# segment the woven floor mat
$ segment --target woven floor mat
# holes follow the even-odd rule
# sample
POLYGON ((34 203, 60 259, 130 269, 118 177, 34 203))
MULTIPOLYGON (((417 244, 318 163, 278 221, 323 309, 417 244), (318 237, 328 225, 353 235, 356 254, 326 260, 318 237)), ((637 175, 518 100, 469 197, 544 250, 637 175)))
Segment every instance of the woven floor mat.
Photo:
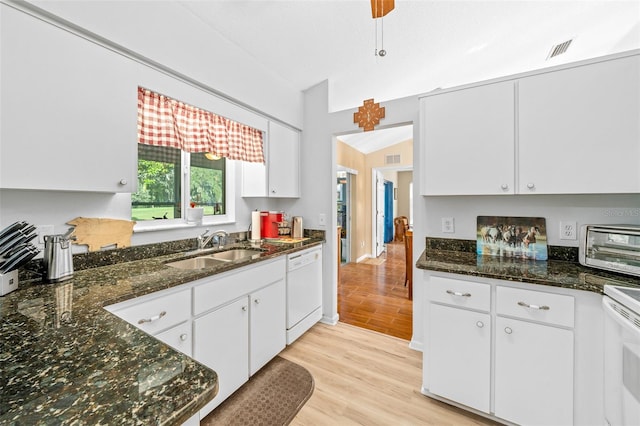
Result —
POLYGON ((314 380, 308 370, 301 366, 278 356, 276 356, 246 383, 200 422, 200 426, 229 425, 288 425, 310 397, 314 389, 314 380))

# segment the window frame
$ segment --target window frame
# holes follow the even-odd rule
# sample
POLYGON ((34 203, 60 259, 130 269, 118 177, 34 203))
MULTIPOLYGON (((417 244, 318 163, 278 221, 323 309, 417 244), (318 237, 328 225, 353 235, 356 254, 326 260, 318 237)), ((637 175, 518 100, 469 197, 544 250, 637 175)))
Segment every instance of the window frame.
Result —
MULTIPOLYGON (((186 208, 181 209, 181 218, 139 221, 134 226, 134 232, 142 232, 183 228, 190 228, 235 223, 236 203, 236 180, 237 160, 230 160, 225 158, 225 215, 204 215, 202 224, 188 223, 186 219, 186 208)), ((181 150, 181 163, 182 174, 181 178, 180 199, 182 206, 189 206, 190 200, 190 155, 191 153, 181 150)), ((131 195, 129 198, 129 205, 131 209, 131 195)), ((136 159, 136 167, 138 163, 138 159, 136 159)))

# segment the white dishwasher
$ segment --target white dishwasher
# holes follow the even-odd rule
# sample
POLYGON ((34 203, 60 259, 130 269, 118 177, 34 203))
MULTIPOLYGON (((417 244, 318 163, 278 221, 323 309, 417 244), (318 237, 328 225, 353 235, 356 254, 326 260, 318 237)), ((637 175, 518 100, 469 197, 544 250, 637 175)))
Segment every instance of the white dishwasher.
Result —
POLYGON ((287 302, 287 344, 291 344, 322 318, 322 246, 317 246, 305 250, 289 254, 287 258, 287 280, 286 284, 287 302))

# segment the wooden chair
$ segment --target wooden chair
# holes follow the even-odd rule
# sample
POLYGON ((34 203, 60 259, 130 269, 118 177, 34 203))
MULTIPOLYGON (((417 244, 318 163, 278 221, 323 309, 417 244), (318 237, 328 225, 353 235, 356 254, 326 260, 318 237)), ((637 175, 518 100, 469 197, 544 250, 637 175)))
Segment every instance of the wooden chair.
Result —
POLYGON ((404 241, 405 234, 408 229, 408 220, 406 216, 399 216, 394 219, 395 232, 394 241, 404 241))
POLYGON ((412 275, 413 271, 412 257, 413 239, 413 234, 412 230, 405 230, 404 244, 405 242, 405 284, 408 288, 408 299, 411 300, 413 299, 412 275))

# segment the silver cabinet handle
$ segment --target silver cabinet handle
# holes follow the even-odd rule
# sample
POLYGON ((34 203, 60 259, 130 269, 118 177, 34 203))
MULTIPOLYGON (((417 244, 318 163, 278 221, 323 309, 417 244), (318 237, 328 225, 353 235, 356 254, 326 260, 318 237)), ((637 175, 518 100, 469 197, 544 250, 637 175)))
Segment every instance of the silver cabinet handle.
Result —
POLYGON ((140 319, 137 324, 141 324, 153 322, 161 318, 166 315, 166 311, 163 311, 158 314, 158 315, 151 317, 147 319, 140 319))
POLYGON ((506 190, 510 189, 509 188, 508 184, 502 184, 501 187, 501 189, 506 191, 506 190))
POLYGON ((550 310, 550 307, 545 305, 541 306, 537 305, 528 304, 525 302, 520 301, 520 302, 516 303, 520 306, 521 306, 532 309, 541 310, 550 310))
POLYGON ((179 337, 181 341, 186 341, 188 339, 188 335, 185 333, 184 333, 179 336, 179 337))
POLYGON ((504 331, 505 331, 506 334, 512 334, 513 330, 509 327, 505 327, 504 331))
POLYGON ((254 300, 255 304, 259 304, 260 303, 260 299, 256 299, 254 300))
POLYGON ((527 183, 527 188, 529 189, 533 189, 535 188, 535 184, 533 183, 527 183))
POLYGON ((247 306, 242 306, 242 311, 245 311, 246 312, 248 308, 247 306))
POLYGON ((478 328, 482 328, 484 327, 484 323, 482 321, 478 321, 477 320, 476 325, 478 328))
POLYGON ((451 295, 463 297, 471 297, 471 294, 469 293, 465 293, 457 292, 450 290, 446 290, 446 293, 451 295))
POLYGON ((121 180, 120 178, 119 184, 125 186, 123 185, 127 185, 128 181, 126 179, 122 178, 121 180))

